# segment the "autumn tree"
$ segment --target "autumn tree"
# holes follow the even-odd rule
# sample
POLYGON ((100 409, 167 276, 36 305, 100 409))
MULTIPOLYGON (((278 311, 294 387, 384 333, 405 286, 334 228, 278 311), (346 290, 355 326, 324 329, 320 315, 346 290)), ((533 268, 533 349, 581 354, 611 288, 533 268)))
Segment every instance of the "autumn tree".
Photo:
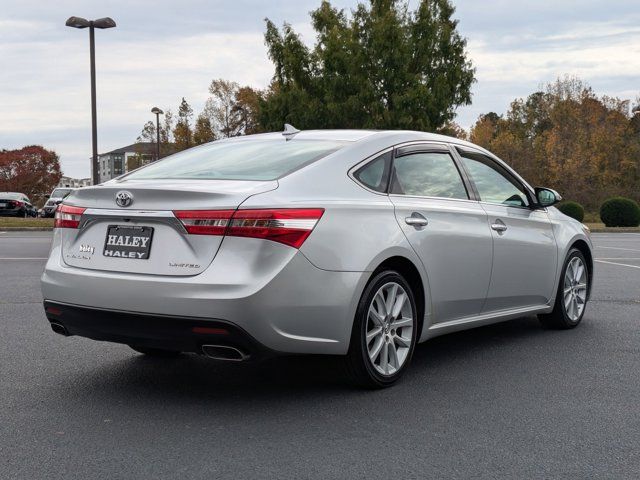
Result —
POLYGON ((193 136, 194 144, 198 145, 210 142, 215 140, 215 134, 210 120, 208 116, 204 114, 200 114, 197 119, 196 122, 193 136))
POLYGON ((179 105, 176 124, 173 130, 174 143, 176 151, 180 151, 189 148, 193 145, 193 133, 191 125, 191 120, 193 116, 193 110, 183 96, 180 106, 179 105))
POLYGON ((408 3, 397 0, 370 0, 368 6, 360 2, 350 16, 325 1, 311 14, 313 27, 317 34, 317 42, 313 48, 308 48, 290 25, 285 23, 281 31, 267 18, 265 40, 275 71, 272 85, 261 104, 261 124, 267 131, 280 129, 284 121, 301 128, 379 128, 435 131, 454 119, 456 106, 471 103, 471 86, 474 81, 474 69, 467 57, 465 39, 457 32, 457 21, 452 18, 455 10, 449 0, 420 0, 415 11, 409 12, 408 3))
POLYGON ((0 150, 0 191, 7 191, 25 193, 34 203, 51 192, 59 182, 62 175, 58 155, 53 151, 34 145, 15 150, 0 150))
POLYGON ((515 99, 504 117, 491 113, 480 117, 471 130, 470 140, 492 151, 515 168, 532 184, 549 186, 558 190, 567 199, 578 201, 594 212, 605 198, 622 194, 639 200, 640 194, 640 139, 634 127, 635 119, 630 116, 629 102, 611 97, 598 97, 589 86, 576 78, 566 77, 547 85, 544 91, 535 92, 525 99, 515 99))
POLYGON ((207 101, 203 114, 209 118, 217 137, 231 137, 246 134, 257 133, 261 131, 258 121, 260 93, 250 87, 241 87, 238 83, 222 79, 214 79, 209 87, 210 97, 207 101))

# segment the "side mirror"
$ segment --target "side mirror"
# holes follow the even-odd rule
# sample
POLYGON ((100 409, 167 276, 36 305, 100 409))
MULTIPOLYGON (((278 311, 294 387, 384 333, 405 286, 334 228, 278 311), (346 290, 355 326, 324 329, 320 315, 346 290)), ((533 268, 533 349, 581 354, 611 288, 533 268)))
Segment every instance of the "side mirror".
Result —
POLYGON ((560 194, 554 190, 548 188, 540 187, 536 187, 535 190, 536 197, 539 207, 548 207, 556 204, 560 202, 562 198, 560 194))

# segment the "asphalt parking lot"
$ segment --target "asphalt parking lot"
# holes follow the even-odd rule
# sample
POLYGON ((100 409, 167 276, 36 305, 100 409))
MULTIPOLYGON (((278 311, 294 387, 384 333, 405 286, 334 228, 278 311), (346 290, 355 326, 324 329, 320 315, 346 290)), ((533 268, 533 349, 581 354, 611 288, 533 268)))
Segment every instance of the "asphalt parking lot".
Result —
POLYGON ((441 337, 419 346, 411 369, 399 385, 383 391, 358 391, 336 377, 337 363, 325 358, 283 358, 256 365, 228 365, 195 356, 163 361, 146 359, 124 346, 53 334, 43 314, 39 282, 50 240, 49 232, 17 232, 0 234, 0 479, 176 478, 460 478, 640 478, 640 234, 593 234, 598 259, 593 296, 581 326, 573 331, 543 331, 533 317, 441 337))

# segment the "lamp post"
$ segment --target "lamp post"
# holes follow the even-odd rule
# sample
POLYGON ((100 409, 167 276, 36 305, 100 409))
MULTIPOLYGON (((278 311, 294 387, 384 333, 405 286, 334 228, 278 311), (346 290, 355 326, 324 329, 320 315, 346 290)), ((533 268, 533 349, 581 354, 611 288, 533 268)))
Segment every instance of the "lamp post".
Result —
POLYGON ((159 116, 164 113, 161 109, 157 107, 153 107, 151 111, 152 113, 156 115, 156 134, 157 139, 156 152, 156 161, 159 160, 160 156, 160 135, 159 116))
POLYGON ((70 17, 66 22, 66 26, 80 29, 89 28, 90 36, 90 64, 91 86, 91 100, 92 122, 92 176, 93 184, 96 185, 99 183, 99 170, 97 148, 97 123, 96 100, 96 85, 95 62, 95 37, 94 28, 105 29, 115 27, 116 25, 115 21, 108 17, 102 18, 95 20, 89 20, 79 17, 70 17))

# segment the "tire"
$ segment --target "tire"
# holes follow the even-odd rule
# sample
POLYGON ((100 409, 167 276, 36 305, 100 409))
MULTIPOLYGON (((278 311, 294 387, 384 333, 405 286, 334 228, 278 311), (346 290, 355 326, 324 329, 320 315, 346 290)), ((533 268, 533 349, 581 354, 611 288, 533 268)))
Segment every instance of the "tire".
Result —
POLYGON ((582 253, 578 249, 574 248, 569 251, 564 263, 559 283, 553 310, 548 314, 537 315, 543 327, 551 329, 571 329, 576 327, 581 321, 585 313, 589 288, 589 276, 588 265, 582 253))
POLYGON ((417 334, 419 326, 416 302, 411 287, 402 275, 392 269, 376 274, 368 283, 362 295, 355 315, 348 354, 345 359, 346 369, 351 381, 357 385, 368 388, 384 388, 393 385, 403 374, 410 363, 417 341, 417 334), (387 303, 391 295, 394 295, 393 307, 390 315, 387 303), (367 333, 372 334, 367 340, 367 333), (374 334, 379 328, 379 333, 374 334))
POLYGON ((141 346, 129 345, 130 348, 137 352, 151 357, 162 358, 175 358, 181 355, 181 351, 176 351, 153 348, 143 347, 141 346))

